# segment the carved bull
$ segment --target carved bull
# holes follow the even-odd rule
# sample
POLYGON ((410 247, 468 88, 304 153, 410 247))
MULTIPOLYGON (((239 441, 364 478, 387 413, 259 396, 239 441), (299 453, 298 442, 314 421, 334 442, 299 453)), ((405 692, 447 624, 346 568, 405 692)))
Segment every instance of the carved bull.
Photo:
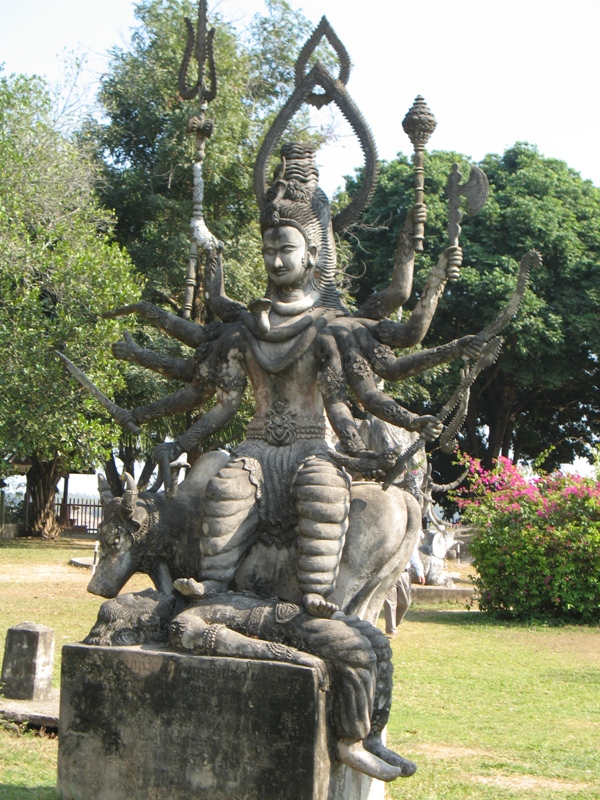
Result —
POLYGON ((99 475, 99 488, 103 511, 103 520, 99 527, 99 560, 95 573, 88 586, 88 592, 107 598, 115 597, 135 572, 147 573, 158 590, 166 594, 173 592, 173 580, 183 576, 199 578, 200 558, 198 544, 200 532, 201 507, 207 481, 228 461, 228 454, 221 452, 210 452, 200 458, 180 486, 176 495, 170 499, 163 493, 139 492, 132 477, 125 473, 125 491, 122 497, 113 497, 106 479, 99 475))

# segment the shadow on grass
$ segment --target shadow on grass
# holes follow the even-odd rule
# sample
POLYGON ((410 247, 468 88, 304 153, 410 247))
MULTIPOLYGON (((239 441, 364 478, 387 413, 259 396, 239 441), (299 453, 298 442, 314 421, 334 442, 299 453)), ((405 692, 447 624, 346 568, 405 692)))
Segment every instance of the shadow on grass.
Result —
MULTIPOLYGON (((5 540, 0 540, 0 549, 13 550, 41 550, 45 549, 60 550, 71 550, 84 549, 88 550, 94 546, 93 540, 74 540, 66 538, 60 538, 52 540, 45 540, 40 538, 28 537, 18 537, 20 538, 5 540)), ((1 793, 0 800, 3 800, 1 793)))
POLYGON ((53 787, 31 787, 13 786, 4 784, 0 786, 0 800, 60 800, 59 796, 53 787))
POLYGON ((579 623, 572 620, 541 619, 521 620, 514 620, 504 619, 491 613, 465 610, 450 610, 446 608, 418 607, 412 606, 406 614, 406 620, 413 622, 439 624, 460 627, 499 628, 524 629, 539 628, 552 629, 571 628, 579 630, 598 630, 600 625, 579 623))
POLYGON ((421 608, 412 606, 406 614, 406 620, 413 622, 443 624, 458 626, 497 627, 506 627, 507 622, 491 617, 484 613, 477 611, 440 609, 438 608, 421 608))

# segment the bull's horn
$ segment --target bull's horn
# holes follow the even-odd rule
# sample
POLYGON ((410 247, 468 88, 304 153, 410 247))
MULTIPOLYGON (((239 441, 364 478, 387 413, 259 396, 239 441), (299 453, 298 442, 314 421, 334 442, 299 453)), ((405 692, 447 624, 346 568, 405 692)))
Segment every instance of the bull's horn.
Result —
POLYGON ((125 472, 122 477, 125 488, 121 503, 121 510, 126 517, 131 517, 135 509, 137 501, 138 493, 137 487, 134 478, 129 473, 125 472))
POLYGON ((98 492, 99 490, 101 504, 104 506, 109 502, 114 499, 110 486, 106 478, 103 474, 98 474, 98 492))

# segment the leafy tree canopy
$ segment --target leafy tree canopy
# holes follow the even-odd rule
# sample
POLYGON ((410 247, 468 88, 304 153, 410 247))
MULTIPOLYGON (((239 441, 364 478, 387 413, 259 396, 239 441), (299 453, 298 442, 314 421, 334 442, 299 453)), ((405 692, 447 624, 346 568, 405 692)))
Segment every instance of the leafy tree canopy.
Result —
POLYGON ((0 414, 1 468, 6 475, 11 469, 8 456, 41 464, 52 462, 58 479, 62 470, 90 469, 106 451, 115 430, 89 395, 70 378, 53 351, 57 348, 73 358, 108 395, 121 385, 122 378, 109 361, 109 343, 118 334, 119 324, 96 317, 95 312, 119 303, 133 301, 139 294, 139 281, 135 281, 128 256, 110 239, 111 219, 99 206, 93 192, 97 176, 86 153, 58 132, 52 120, 52 108, 45 85, 38 79, 19 76, 0 76, 0 249, 0 347, 4 356, 0 379, 0 414))
MULTIPOLYGON (((600 266, 600 190, 559 160, 542 157, 533 146, 519 142, 501 155, 488 155, 481 164, 490 181, 490 199, 477 217, 463 219, 464 266, 458 283, 447 288, 425 343, 428 347, 480 329, 493 320, 513 292, 520 259, 531 247, 541 251, 545 264, 533 274, 522 306, 515 320, 504 330, 505 344, 497 364, 481 376, 473 389, 462 447, 488 464, 500 454, 527 461, 540 459, 546 469, 572 460, 578 455, 588 455, 600 432, 598 315, 600 308, 598 273, 600 266)), ((381 178, 372 204, 348 239, 353 250, 352 271, 365 275, 355 283, 359 300, 389 280, 397 235, 404 216, 413 201, 412 170, 407 159, 402 156, 382 166, 381 178)), ((425 252, 417 258, 415 285, 417 294, 435 257, 446 245, 447 203, 444 188, 452 163, 458 162, 466 180, 470 171, 466 158, 455 153, 434 152, 426 157, 426 201, 428 205, 425 252)), ((433 382, 424 377, 418 386, 398 387, 433 411, 441 406, 456 383, 458 364, 447 370, 447 378, 433 382)), ((353 192, 357 180, 348 181, 347 192, 353 192)))

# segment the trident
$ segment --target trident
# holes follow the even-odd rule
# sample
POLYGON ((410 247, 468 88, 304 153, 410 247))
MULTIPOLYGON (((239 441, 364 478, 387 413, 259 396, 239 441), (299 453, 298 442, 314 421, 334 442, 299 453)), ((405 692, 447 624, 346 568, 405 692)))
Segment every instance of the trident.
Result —
POLYGON ((188 121, 186 132, 195 134, 196 142, 196 157, 193 169, 194 186, 193 191, 193 209, 190 227, 190 253, 186 278, 182 316, 186 319, 191 318, 194 299, 194 292, 198 282, 200 266, 200 250, 207 252, 218 249, 219 244, 205 223, 203 210, 204 192, 204 182, 202 172, 205 155, 205 142, 211 137, 214 127, 213 121, 206 119, 206 111, 209 103, 217 96, 217 81, 213 50, 214 27, 207 31, 207 19, 206 0, 199 0, 198 19, 196 32, 190 19, 185 18, 187 30, 187 43, 178 78, 179 93, 182 99, 189 100, 197 96, 199 103, 199 112, 188 121), (190 86, 187 82, 187 75, 192 54, 196 60, 198 67, 198 79, 190 86), (210 78, 210 89, 205 82, 205 70, 207 66, 210 78))

